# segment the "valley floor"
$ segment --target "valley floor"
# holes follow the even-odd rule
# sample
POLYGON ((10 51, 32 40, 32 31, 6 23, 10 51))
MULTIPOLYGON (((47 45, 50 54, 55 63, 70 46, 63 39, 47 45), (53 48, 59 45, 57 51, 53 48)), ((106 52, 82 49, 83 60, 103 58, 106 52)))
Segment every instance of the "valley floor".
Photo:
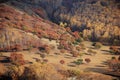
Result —
MULTIPOLYGON (((85 45, 86 49, 82 51, 83 53, 87 52, 88 49, 91 49, 97 52, 95 55, 84 55, 80 57, 72 57, 72 55, 68 53, 61 53, 56 47, 55 50, 50 52, 52 53, 48 55, 44 58, 48 60, 48 63, 51 63, 60 65, 66 68, 67 69, 79 69, 83 71, 90 71, 103 73, 105 72, 103 71, 108 69, 108 66, 104 63, 108 60, 112 58, 110 57, 119 57, 115 55, 111 55, 108 51, 109 51, 109 46, 103 46, 99 49, 94 49, 92 45, 91 47, 92 43, 93 42, 83 41, 85 42, 81 42, 85 45), (91 60, 91 62, 87 64, 85 61, 83 61, 83 64, 79 65, 79 66, 72 63, 74 61, 80 58, 84 59, 83 60, 86 58, 90 58, 91 60), (60 64, 60 60, 64 60, 65 62, 65 64, 60 64), (59 55, 53 54, 56 53, 60 53, 60 54, 59 55)), ((24 59, 29 61, 32 62, 36 62, 36 59, 41 59, 40 55, 36 53, 39 53, 39 50, 30 50, 32 51, 27 51, 17 52, 22 54, 24 55, 24 59)), ((45 43, 51 44, 57 46, 57 43, 54 41, 50 41, 46 39, 41 39, 44 40, 45 43)), ((7 52, 2 55, 6 56, 10 56, 11 53, 9 52, 7 52)))

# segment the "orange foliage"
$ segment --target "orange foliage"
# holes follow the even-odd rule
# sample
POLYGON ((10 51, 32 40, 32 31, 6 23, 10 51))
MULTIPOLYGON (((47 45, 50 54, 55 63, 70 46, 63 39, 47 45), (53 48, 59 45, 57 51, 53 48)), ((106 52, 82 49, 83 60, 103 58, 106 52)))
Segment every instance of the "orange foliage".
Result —
POLYGON ((25 63, 25 61, 22 54, 18 54, 14 52, 12 54, 11 52, 10 59, 10 60, 13 64, 18 65, 24 65, 25 63))
POLYGON ((79 39, 80 37, 79 33, 80 32, 76 31, 72 33, 74 34, 72 35, 76 38, 74 39, 79 39))

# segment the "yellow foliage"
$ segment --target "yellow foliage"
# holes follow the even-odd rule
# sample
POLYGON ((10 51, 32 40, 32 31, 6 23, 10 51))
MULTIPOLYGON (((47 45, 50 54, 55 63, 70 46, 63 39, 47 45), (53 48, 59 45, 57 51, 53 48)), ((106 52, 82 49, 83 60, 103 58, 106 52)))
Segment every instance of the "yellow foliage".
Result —
POLYGON ((45 64, 35 63, 26 68, 24 73, 22 77, 23 80, 25 79, 28 80, 66 80, 61 74, 57 72, 57 71, 54 67, 54 66, 50 64, 45 64))

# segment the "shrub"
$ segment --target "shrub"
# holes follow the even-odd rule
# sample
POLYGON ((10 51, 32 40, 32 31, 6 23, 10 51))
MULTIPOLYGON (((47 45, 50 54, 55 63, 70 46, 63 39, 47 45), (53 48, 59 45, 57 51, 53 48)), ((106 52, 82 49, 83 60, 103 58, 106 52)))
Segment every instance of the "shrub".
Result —
POLYGON ((120 60, 120 55, 118 58, 119 62, 120 60))
POLYGON ((9 78, 13 78, 10 80, 18 80, 19 78, 24 72, 25 67, 24 66, 20 66, 12 65, 10 67, 9 65, 7 72, 6 71, 6 76, 11 77, 9 78))
POLYGON ((74 57, 78 57, 79 55, 79 53, 75 51, 73 51, 71 53, 73 58, 74 57))
POLYGON ((60 60, 61 65, 62 64, 65 64, 65 61, 64 60, 60 60))
POLYGON ((56 48, 60 49, 64 49, 64 46, 62 45, 60 45, 56 48))
POLYGON ((61 49, 60 51, 61 53, 65 53, 67 51, 65 49, 61 49))
POLYGON ((73 35, 78 42, 81 41, 80 38, 79 32, 78 31, 74 31, 76 32, 73 32, 73 35))
POLYGON ((39 47, 39 50, 42 52, 47 52, 45 53, 50 54, 51 48, 51 47, 47 45, 42 45, 44 46, 39 47))
POLYGON ((108 61, 108 65, 110 69, 116 72, 120 72, 120 61, 118 60, 114 57, 112 57, 112 59, 108 61))
POLYGON ((51 49, 48 45, 46 48, 45 46, 45 52, 48 54, 50 54, 51 49))
POLYGON ((90 49, 87 50, 88 53, 85 53, 89 55, 93 55, 97 54, 97 52, 90 49))
POLYGON ((71 33, 72 32, 70 28, 71 27, 66 27, 66 29, 65 27, 66 31, 71 33))
POLYGON ((113 45, 119 45, 120 44, 120 40, 115 39, 114 38, 113 45))
POLYGON ((23 49, 21 45, 15 45, 16 50, 18 51, 22 51, 23 49))
POLYGON ((22 30, 27 30, 27 26, 22 26, 22 30))
POLYGON ((101 48, 102 46, 103 45, 99 42, 94 43, 92 45, 97 49, 101 48))
POLYGON ((14 52, 12 53, 11 53, 10 57, 10 61, 14 64, 19 66, 20 65, 24 65, 25 63, 25 61, 22 54, 18 54, 14 52))
POLYGON ((90 63, 91 62, 90 58, 85 58, 86 63, 90 63))
POLYGON ((43 52, 42 54, 41 52, 40 57, 44 59, 46 56, 43 52))
POLYGON ((43 63, 47 63, 48 61, 48 59, 43 59, 43 63))
POLYGON ((79 43, 76 41, 73 42, 74 45, 78 45, 79 43))
POLYGON ((81 46, 76 46, 76 50, 80 51, 81 50, 81 46))
POLYGON ((79 45, 83 51, 84 49, 85 51, 85 45, 81 43, 79 45))
POLYGON ((66 27, 67 25, 66 21, 65 23, 61 22, 60 23, 59 25, 62 27, 66 27))
POLYGON ((67 70, 70 77, 72 77, 80 75, 81 71, 76 69, 70 69, 68 70, 67 70))
POLYGON ((54 67, 53 65, 49 64, 44 64, 36 63, 38 64, 33 64, 28 67, 26 67, 24 72, 22 76, 21 77, 20 76, 21 80, 57 80, 55 79, 60 80, 68 80, 66 79, 59 73, 57 71, 54 67))
POLYGON ((110 53, 115 54, 120 54, 120 52, 119 47, 115 46, 110 46, 109 50, 110 48, 110 53))
POLYGON ((76 59, 78 60, 73 62, 77 65, 79 65, 83 63, 83 59, 76 59))

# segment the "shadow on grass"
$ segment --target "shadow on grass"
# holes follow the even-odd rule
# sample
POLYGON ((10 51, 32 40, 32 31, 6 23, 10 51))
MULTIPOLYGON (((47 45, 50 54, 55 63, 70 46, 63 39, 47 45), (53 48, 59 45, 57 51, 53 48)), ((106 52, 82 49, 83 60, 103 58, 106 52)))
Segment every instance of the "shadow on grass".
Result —
POLYGON ((110 75, 111 76, 120 78, 120 72, 116 72, 108 70, 109 69, 99 68, 88 68, 84 71, 90 71, 100 73, 107 75, 110 75))
POLYGON ((5 56, 1 56, 0 59, 0 63, 10 63, 9 57, 5 56))

